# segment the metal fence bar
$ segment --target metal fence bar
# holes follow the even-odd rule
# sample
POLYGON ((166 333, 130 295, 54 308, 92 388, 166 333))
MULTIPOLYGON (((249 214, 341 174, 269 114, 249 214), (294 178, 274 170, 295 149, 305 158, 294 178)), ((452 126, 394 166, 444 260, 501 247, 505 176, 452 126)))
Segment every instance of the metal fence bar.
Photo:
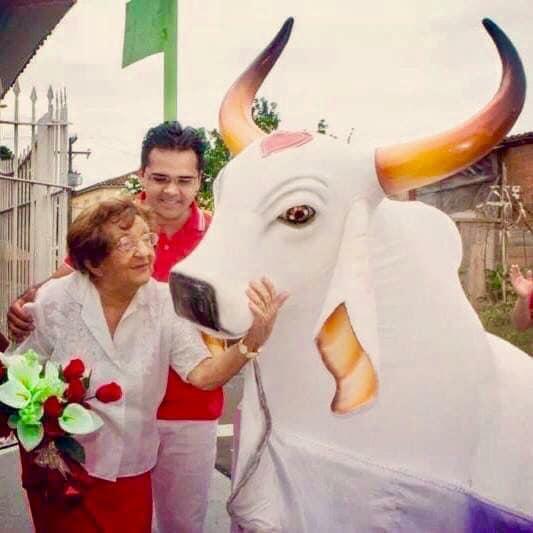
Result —
POLYGON ((11 127, 13 132, 13 159, 0 161, 0 331, 6 331, 6 312, 13 299, 29 286, 46 278, 56 269, 64 257, 67 226, 70 189, 67 184, 68 112, 66 93, 60 91, 55 94, 49 87, 46 100, 48 105, 46 113, 37 120, 37 94, 34 88, 31 92, 31 121, 22 121, 20 113, 21 88, 16 84, 14 88, 14 115, 12 121, 1 120, 3 127, 11 127), (23 127, 31 130, 31 141, 29 146, 20 148, 20 131, 23 127))

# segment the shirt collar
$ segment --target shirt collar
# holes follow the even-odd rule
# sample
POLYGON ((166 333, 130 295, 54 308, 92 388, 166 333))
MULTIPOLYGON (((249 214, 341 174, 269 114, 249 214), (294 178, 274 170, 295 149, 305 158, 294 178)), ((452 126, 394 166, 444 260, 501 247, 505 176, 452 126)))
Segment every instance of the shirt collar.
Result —
MULTIPOLYGON (((87 305, 92 299, 93 301, 96 294, 99 297, 97 289, 91 281, 88 275, 75 270, 70 276, 70 282, 67 289, 71 297, 77 302, 83 306, 87 305)), ((134 296, 128 307, 128 314, 132 311, 136 310, 138 306, 148 305, 150 301, 149 292, 153 281, 151 278, 148 282, 140 287, 134 296)))
MULTIPOLYGON (((191 202, 191 209, 190 214, 184 225, 177 231, 173 234, 175 235, 182 232, 186 233, 192 231, 205 232, 207 228, 206 227, 206 220, 205 215, 198 205, 196 201, 191 202)), ((139 193, 137 197, 140 202, 143 203, 145 202, 145 196, 144 192, 139 193)))

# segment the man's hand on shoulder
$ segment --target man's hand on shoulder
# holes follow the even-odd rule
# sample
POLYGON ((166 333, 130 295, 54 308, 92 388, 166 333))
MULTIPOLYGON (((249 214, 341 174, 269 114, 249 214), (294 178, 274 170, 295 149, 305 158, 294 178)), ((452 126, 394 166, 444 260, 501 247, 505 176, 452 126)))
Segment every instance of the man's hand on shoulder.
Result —
POLYGON ((21 343, 30 335, 34 328, 33 319, 31 315, 23 309, 24 304, 34 302, 38 289, 50 279, 55 279, 64 277, 72 273, 73 269, 67 263, 63 263, 52 275, 49 279, 42 283, 34 286, 30 288, 11 304, 7 314, 9 336, 11 340, 21 343))
POLYGON ((31 302, 34 302, 37 291, 37 288, 31 287, 16 300, 11 305, 7 314, 9 337, 18 343, 24 341, 30 334, 34 328, 33 320, 30 314, 23 309, 24 304, 31 302))

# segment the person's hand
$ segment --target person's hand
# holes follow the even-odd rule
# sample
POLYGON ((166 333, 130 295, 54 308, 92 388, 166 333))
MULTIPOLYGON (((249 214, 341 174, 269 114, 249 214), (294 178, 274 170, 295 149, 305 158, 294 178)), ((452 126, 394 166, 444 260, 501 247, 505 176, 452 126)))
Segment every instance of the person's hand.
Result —
POLYGON ((510 271, 510 280, 514 289, 514 290, 519 298, 527 298, 533 290, 533 274, 531 270, 528 270, 525 277, 522 274, 518 266, 516 265, 512 265, 510 271))
POLYGON ((34 302, 37 290, 35 288, 31 288, 11 304, 7 314, 9 335, 10 339, 18 343, 24 341, 30 334, 34 328, 33 320, 31 315, 22 308, 25 303, 34 302))
POLYGON ((283 292, 278 294, 275 288, 270 280, 264 277, 260 280, 250 282, 249 287, 246 291, 249 301, 249 308, 254 318, 252 325, 245 337, 244 343, 251 351, 255 351, 264 344, 271 334, 279 310, 288 297, 288 293, 283 292))

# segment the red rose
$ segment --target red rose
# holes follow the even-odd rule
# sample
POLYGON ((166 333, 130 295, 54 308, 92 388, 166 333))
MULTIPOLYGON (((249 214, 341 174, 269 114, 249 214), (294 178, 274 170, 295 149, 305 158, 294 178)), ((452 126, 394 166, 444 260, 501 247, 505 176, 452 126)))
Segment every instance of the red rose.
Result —
POLYGON ((65 433, 63 429, 59 426, 57 418, 45 418, 43 422, 43 427, 46 435, 52 439, 58 437, 63 436, 65 433))
POLYGON ((81 380, 79 379, 73 379, 69 384, 66 390, 64 395, 66 399, 70 402, 78 403, 84 398, 86 390, 81 380))
POLYGON ((78 358, 72 359, 64 369, 63 372, 64 379, 68 382, 72 381, 72 380, 81 378, 85 370, 84 364, 82 360, 78 358))
POLYGON ((119 400, 122 396, 122 391, 120 386, 116 382, 111 382, 111 383, 103 385, 99 387, 95 394, 97 399, 103 403, 107 403, 119 400))
POLYGON ((53 418, 57 418, 62 415, 63 407, 57 396, 51 396, 43 403, 44 413, 48 416, 53 418))

